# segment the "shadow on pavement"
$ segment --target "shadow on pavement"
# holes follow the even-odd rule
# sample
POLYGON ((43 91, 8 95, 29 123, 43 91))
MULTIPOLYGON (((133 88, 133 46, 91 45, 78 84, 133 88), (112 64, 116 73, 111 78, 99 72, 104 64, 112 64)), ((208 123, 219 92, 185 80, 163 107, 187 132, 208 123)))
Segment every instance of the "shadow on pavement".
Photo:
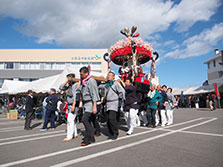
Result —
POLYGON ((36 123, 32 125, 31 128, 34 129, 41 125, 43 123, 36 123))

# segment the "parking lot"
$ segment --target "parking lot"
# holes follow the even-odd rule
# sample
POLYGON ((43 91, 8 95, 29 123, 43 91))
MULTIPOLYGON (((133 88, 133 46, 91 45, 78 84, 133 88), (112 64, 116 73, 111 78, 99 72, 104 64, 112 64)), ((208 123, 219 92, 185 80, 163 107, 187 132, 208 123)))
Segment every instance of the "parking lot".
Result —
POLYGON ((103 135, 96 138, 96 143, 90 145, 85 147, 80 146, 81 140, 83 136, 81 134, 84 129, 82 124, 78 124, 79 133, 79 137, 69 142, 62 141, 65 136, 66 125, 59 126, 54 130, 50 130, 43 132, 40 131, 42 120, 33 120, 33 130, 29 131, 23 130, 24 120, 7 120, 3 114, 0 118, 0 166, 39 166, 43 167, 48 166, 60 167, 65 166, 79 166, 83 167, 92 166, 102 167, 123 166, 133 167, 142 166, 162 167, 166 166, 177 167, 193 166, 200 167, 211 167, 209 166, 219 167, 223 167, 223 110, 210 111, 207 109, 178 109, 174 111, 174 124, 163 128, 159 127, 153 129, 145 127, 137 127, 132 135, 126 135, 127 128, 123 123, 119 127, 120 137, 115 141, 107 139, 108 133, 107 128, 102 126, 103 135))

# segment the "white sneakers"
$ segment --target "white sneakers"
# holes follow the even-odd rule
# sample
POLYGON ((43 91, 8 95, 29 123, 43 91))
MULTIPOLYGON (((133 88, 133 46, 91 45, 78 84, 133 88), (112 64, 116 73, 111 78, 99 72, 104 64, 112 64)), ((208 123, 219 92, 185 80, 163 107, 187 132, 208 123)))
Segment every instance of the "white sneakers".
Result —
POLYGON ((133 133, 133 129, 131 128, 130 128, 127 133, 127 135, 131 135, 133 133))
POLYGON ((129 131, 128 130, 127 135, 130 135, 134 132, 129 131))

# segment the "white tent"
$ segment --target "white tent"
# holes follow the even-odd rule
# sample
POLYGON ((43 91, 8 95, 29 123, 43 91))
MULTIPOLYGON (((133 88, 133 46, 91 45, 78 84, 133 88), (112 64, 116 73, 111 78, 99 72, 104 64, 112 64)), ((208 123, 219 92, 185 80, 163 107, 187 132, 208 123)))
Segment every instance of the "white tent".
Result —
POLYGON ((4 80, 3 85, 2 83, 2 87, 0 93, 1 94, 15 94, 16 90, 23 86, 25 86, 31 82, 24 81, 20 81, 8 80, 4 80))
POLYGON ((182 91, 184 92, 189 88, 173 88, 173 94, 176 95, 180 95, 182 91))
MULTIPOLYGON (((49 92, 50 88, 54 88, 57 90, 58 90, 60 85, 66 81, 66 75, 70 73, 74 73, 76 76, 76 78, 80 78, 79 71, 79 69, 75 69, 68 67, 67 66, 61 74, 60 74, 44 78, 34 81, 30 82, 16 81, 11 81, 5 80, 7 81, 3 83, 2 90, 0 93, 1 94, 15 94, 27 92, 30 89, 36 92, 37 93, 44 93, 49 92)), ((107 74, 103 74, 98 72, 90 72, 91 75, 100 77, 101 76, 106 77, 107 74)), ((118 79, 117 75, 116 78, 117 79, 118 79)))
POLYGON ((37 93, 44 93, 49 92, 50 88, 57 88, 54 86, 54 82, 55 83, 58 78, 59 80, 60 75, 53 75, 55 76, 48 77, 41 79, 31 82, 28 84, 21 87, 20 87, 13 92, 13 94, 22 93, 26 92, 30 89, 37 93))
MULTIPOLYGON (((180 95, 181 93, 181 91, 183 91, 183 95, 194 95, 207 93, 214 92, 215 90, 213 85, 207 85, 205 86, 195 87, 187 88, 179 89, 181 88, 175 89, 173 89, 173 94, 176 95, 180 95)), ((217 84, 218 86, 218 88, 222 86, 222 84, 217 84)))
POLYGON ((186 95, 190 95, 198 93, 196 91, 196 89, 200 88, 198 87, 192 87, 187 89, 186 89, 183 94, 186 95))

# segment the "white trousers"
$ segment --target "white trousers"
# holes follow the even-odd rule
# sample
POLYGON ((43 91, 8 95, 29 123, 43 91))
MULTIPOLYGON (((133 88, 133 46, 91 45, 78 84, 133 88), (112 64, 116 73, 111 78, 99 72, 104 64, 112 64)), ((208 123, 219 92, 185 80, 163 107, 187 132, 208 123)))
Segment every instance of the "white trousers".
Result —
POLYGON ((173 110, 167 110, 167 124, 173 124, 173 110))
POLYGON ((131 108, 128 113, 127 111, 125 114, 125 120, 126 120, 129 132, 130 132, 132 133, 134 129, 134 128, 138 126, 138 123, 139 119, 137 113, 138 113, 138 109, 135 109, 131 108))
POLYGON ((159 123, 159 112, 160 111, 156 110, 155 118, 156 124, 157 127, 159 123))
POLYGON ((166 110, 160 110, 161 116, 162 126, 165 126, 167 123, 166 110))
POLYGON ((195 108, 199 108, 199 103, 195 103, 195 108))
MULTIPOLYGON (((139 126, 140 126, 141 123, 138 115, 136 115, 136 125, 139 126)), ((138 113, 138 112, 137 111, 137 113, 138 113)))
POLYGON ((146 111, 141 111, 140 114, 140 116, 142 119, 143 124, 146 125, 148 124, 148 119, 147 118, 146 111))
POLYGON ((75 108, 75 112, 73 113, 71 112, 71 108, 69 105, 68 109, 68 113, 67 124, 67 137, 68 139, 72 139, 73 137, 77 136, 77 130, 76 123, 75 119, 77 114, 78 108, 75 108))

